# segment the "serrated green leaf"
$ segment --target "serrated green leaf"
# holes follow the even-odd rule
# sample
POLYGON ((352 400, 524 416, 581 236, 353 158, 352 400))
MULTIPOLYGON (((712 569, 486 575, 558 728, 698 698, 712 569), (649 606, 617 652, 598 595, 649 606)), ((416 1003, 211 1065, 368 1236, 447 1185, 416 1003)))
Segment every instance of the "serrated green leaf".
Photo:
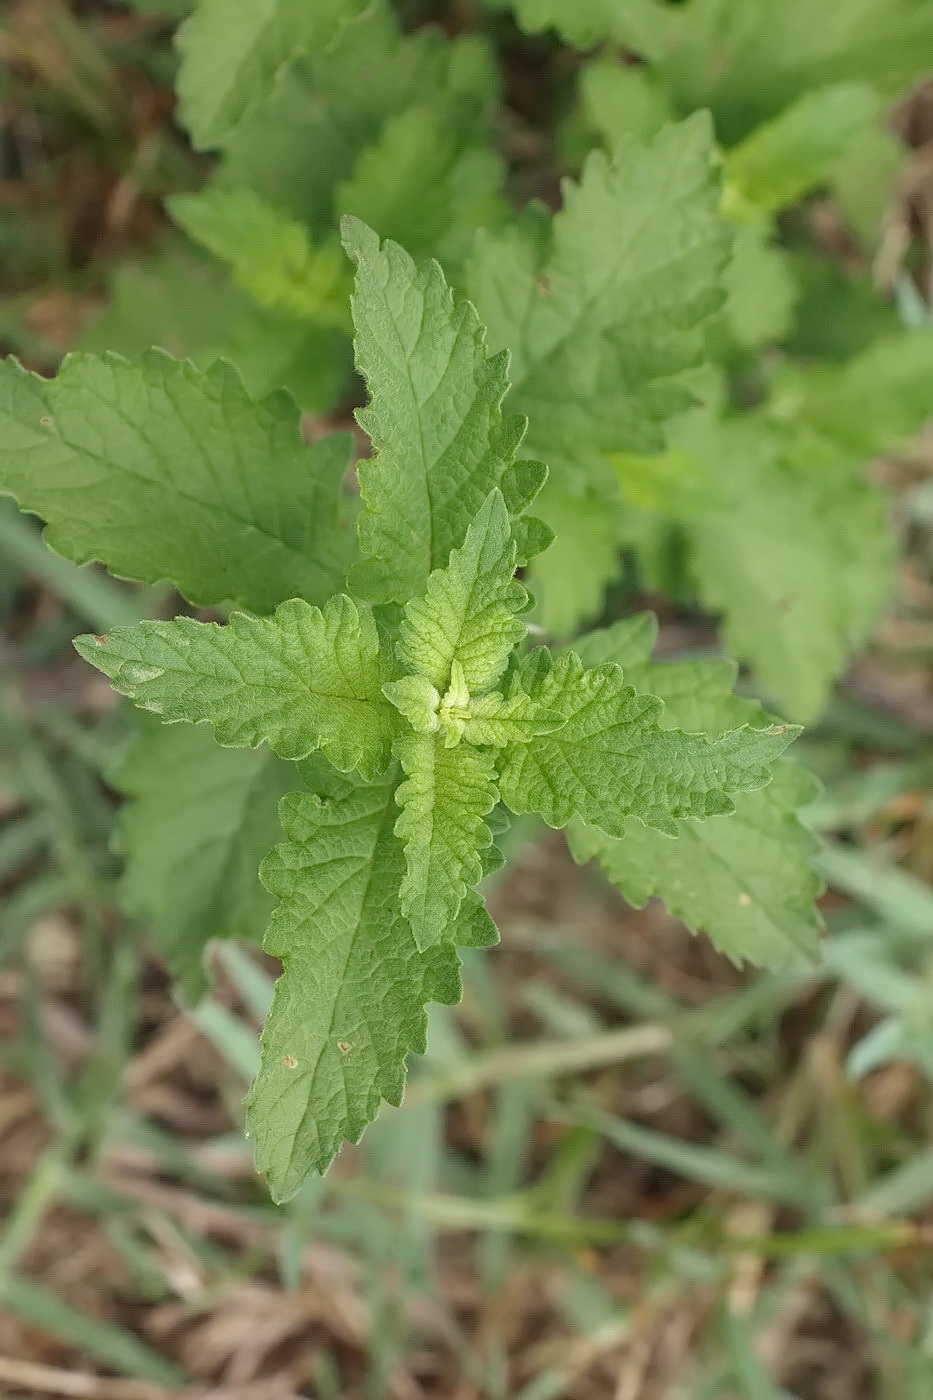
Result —
POLYGON ((396 799, 402 810, 395 829, 405 848, 406 874, 401 886, 401 907, 419 948, 426 949, 449 935, 470 886, 477 884, 483 874, 480 853, 493 842, 486 819, 499 800, 494 781, 495 757, 463 743, 449 748, 440 736, 411 734, 397 741, 396 751, 407 777, 397 790, 396 799))
MULTIPOLYGON (((426 1030, 425 1004, 431 999, 454 1004, 460 997, 458 962, 451 940, 420 952, 400 908, 399 889, 406 872, 403 848, 394 830, 398 814, 394 798, 395 772, 373 785, 347 785, 343 795, 325 802, 310 794, 292 794, 282 802, 281 819, 290 843, 277 847, 262 864, 262 880, 281 901, 266 938, 266 951, 282 959, 284 970, 263 1035, 262 1067, 247 1100, 247 1130, 257 1143, 257 1163, 277 1201, 289 1198, 311 1172, 326 1170, 345 1138, 356 1142, 384 1099, 397 1105, 403 1096, 407 1052, 424 1053, 426 1030)), ((482 939, 488 933, 480 909, 471 901, 469 933, 482 939)))
POLYGON ((575 858, 582 861, 596 856, 607 876, 631 904, 641 908, 652 896, 660 897, 672 914, 684 920, 694 931, 705 931, 718 949, 736 962, 773 967, 815 958, 822 924, 814 902, 822 884, 811 862, 817 842, 797 818, 796 809, 812 800, 819 788, 808 773, 786 760, 775 765, 773 781, 759 792, 735 794, 733 815, 681 822, 675 842, 633 821, 622 839, 611 838, 595 828, 571 827, 568 835, 575 858))
POLYGON ((81 655, 109 676, 115 689, 168 721, 210 722, 219 743, 233 747, 256 747, 265 742, 282 758, 300 759, 320 748, 337 769, 347 772, 355 768, 368 777, 386 766, 395 726, 395 712, 381 693, 392 663, 381 645, 372 615, 345 595, 335 595, 322 610, 297 598, 281 604, 272 618, 257 618, 235 612, 225 627, 181 617, 171 622, 146 621, 135 627, 113 629, 107 637, 81 637, 74 642, 81 655))
POLYGON ((340 489, 349 461, 352 439, 341 433, 308 449, 301 440, 298 409, 288 394, 276 394, 258 404, 249 398, 232 366, 221 361, 204 373, 157 350, 132 363, 115 356, 68 356, 54 381, 39 379, 11 360, 0 362, 0 488, 47 521, 46 539, 53 548, 78 563, 100 560, 116 575, 153 584, 167 578, 193 603, 206 606, 231 600, 258 612, 270 612, 283 599, 297 595, 322 601, 342 584, 349 544, 336 525, 340 489))
POLYGON ((500 677, 516 644, 525 636, 526 627, 515 615, 527 607, 527 592, 514 576, 516 550, 511 538, 510 521, 501 492, 491 491, 467 531, 462 547, 451 552, 448 564, 430 574, 424 596, 408 602, 400 629, 399 658, 410 670, 427 677, 440 692, 450 686, 452 662, 459 662, 469 694, 488 691, 500 677))
POLYGON ((515 690, 506 698, 494 691, 472 700, 463 729, 463 739, 470 744, 500 748, 514 742, 529 742, 537 736, 551 733, 564 726, 565 718, 559 711, 546 709, 519 690, 515 690))
POLYGON ((719 194, 711 166, 712 136, 709 120, 702 113, 681 125, 665 127, 649 145, 624 140, 610 159, 597 150, 589 156, 579 184, 564 183, 564 206, 548 228, 536 214, 503 233, 481 234, 468 267, 468 286, 494 349, 510 348, 513 391, 508 405, 530 417, 530 442, 554 470, 556 487, 591 488, 607 473, 602 454, 615 450, 649 451, 664 446, 660 423, 687 406, 690 396, 675 377, 702 356, 702 324, 723 302, 720 276, 727 260, 731 235, 719 212, 719 194))
POLYGON ((730 342, 746 349, 754 349, 770 342, 780 341, 791 326, 799 292, 786 251, 771 242, 769 227, 753 223, 743 225, 737 229, 732 258, 723 278, 727 299, 721 315, 710 327, 707 343, 712 354, 718 351, 723 330, 730 342))
POLYGON ((623 836, 630 816, 668 835, 677 835, 677 817, 725 815, 733 810, 730 793, 761 788, 770 780, 770 765, 799 731, 783 725, 762 729, 740 728, 711 741, 702 736, 661 729, 661 702, 652 696, 639 696, 625 685, 621 668, 610 662, 587 671, 572 651, 554 660, 541 648, 523 662, 518 675, 524 690, 539 703, 566 716, 564 727, 529 744, 510 745, 501 756, 500 787, 503 800, 516 813, 535 811, 554 827, 565 826, 574 813, 612 835, 623 836))
MULTIPOLYGON (((676 842, 631 821, 620 840, 573 822, 567 836, 576 859, 598 858, 610 881, 637 907, 656 895, 694 930, 705 930, 719 949, 736 961, 772 967, 815 956, 822 922, 814 902, 822 887, 812 860, 818 843, 798 818, 798 809, 815 798, 820 787, 812 776, 783 758, 775 765, 773 781, 764 789, 734 795, 735 812, 731 816, 679 821, 676 842)), ((652 664, 649 659, 655 636, 654 619, 646 613, 587 636, 578 649, 590 664, 612 658, 623 666, 626 679, 637 691, 664 698, 661 724, 715 736, 738 724, 767 725, 767 717, 756 702, 730 693, 736 670, 730 662, 711 661, 652 664)))
POLYGON ((201 0, 195 12, 181 28, 177 40, 182 59, 177 83, 182 120, 198 148, 221 146, 250 107, 261 100, 272 88, 276 74, 285 62, 300 52, 325 48, 343 26, 362 6, 355 0, 265 0, 201 0))
POLYGON ((358 269, 353 304, 357 364, 372 394, 370 406, 356 415, 376 447, 376 458, 357 468, 365 507, 359 522, 360 546, 369 557, 353 569, 353 590, 371 602, 406 601, 422 593, 433 570, 444 567, 488 495, 512 465, 524 432, 524 422, 515 416, 503 420, 500 405, 507 386, 505 354, 486 359, 484 335, 472 305, 456 304, 436 262, 417 267, 405 251, 391 242, 381 246, 377 235, 356 220, 344 221, 344 242, 358 269))
POLYGON ((215 185, 191 195, 177 195, 168 201, 169 211, 186 233, 231 267, 237 285, 263 307, 284 313, 321 328, 350 329, 349 298, 350 280, 342 253, 335 236, 314 246, 305 226, 249 189, 231 189, 215 185))
POLYGON ((133 800, 121 807, 118 847, 126 862, 120 894, 125 909, 145 922, 156 947, 191 1003, 205 990, 204 952, 210 940, 234 938, 259 943, 274 903, 257 876, 260 861, 279 836, 278 801, 287 791, 300 785, 295 768, 265 749, 241 752, 220 747, 205 728, 184 725, 162 726, 144 716, 141 731, 113 778, 117 787, 133 800))

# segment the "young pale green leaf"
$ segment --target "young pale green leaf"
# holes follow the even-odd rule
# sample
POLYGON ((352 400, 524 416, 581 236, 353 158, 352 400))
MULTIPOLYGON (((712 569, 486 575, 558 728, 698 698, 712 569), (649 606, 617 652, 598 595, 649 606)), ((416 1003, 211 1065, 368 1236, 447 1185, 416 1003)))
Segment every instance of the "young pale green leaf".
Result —
POLYGON ((441 692, 450 685, 452 662, 459 662, 469 694, 487 692, 500 677, 517 643, 525 636, 526 627, 515 615, 527 607, 527 592, 514 577, 516 549, 511 536, 510 521, 501 491, 492 490, 467 530, 462 548, 452 550, 447 565, 432 572, 423 597, 408 602, 400 629, 399 658, 410 670, 426 677, 441 692))
MULTIPOLYGON (((815 957, 822 923, 814 901, 822 887, 812 861, 817 842, 798 817, 798 809, 814 799, 819 784, 793 762, 782 759, 775 765, 773 781, 764 789, 734 795, 735 812, 731 816, 679 821, 676 841, 631 821, 620 840, 575 822, 567 833, 576 859, 598 858, 609 879, 631 903, 639 906, 655 895, 695 930, 704 929, 720 950, 737 962, 781 966, 815 957)), ((761 728, 768 720, 757 702, 731 694, 736 669, 731 663, 715 661, 653 664, 649 660, 656 630, 653 618, 646 614, 582 638, 578 651, 592 664, 611 659, 623 665, 626 680, 638 691, 664 698, 661 724, 715 736, 743 722, 761 728)))
POLYGON ((630 816, 668 835, 677 835, 677 818, 722 815, 733 811, 732 793, 764 787, 770 779, 770 765, 799 731, 784 725, 760 729, 740 728, 715 739, 661 728, 662 703, 653 696, 639 696, 624 684, 621 667, 611 662, 586 671, 575 653, 566 653, 555 660, 542 648, 528 656, 518 671, 521 685, 534 700, 564 715, 566 722, 560 729, 529 744, 512 744, 502 753, 499 788, 504 802, 516 813, 535 811, 554 827, 565 826, 574 813, 612 835, 623 836, 630 816))
MULTIPOLYGON (((257 1166, 266 1172, 274 1199, 287 1200, 310 1173, 326 1171, 345 1137, 355 1142, 377 1112, 381 1098, 397 1105, 403 1096, 407 1052, 424 1053, 426 1030, 425 1003, 433 999, 451 1004, 460 998, 458 959, 449 938, 421 953, 398 903, 400 886, 405 876, 405 855, 394 830, 398 814, 394 799, 395 772, 372 786, 346 784, 343 794, 325 802, 311 794, 291 794, 281 804, 281 820, 290 841, 274 849, 260 868, 263 882, 281 900, 264 943, 268 952, 282 959, 284 970, 263 1035, 262 1065, 247 1100, 247 1130, 257 1143, 257 1166)), ((486 937, 476 901, 469 904, 476 935, 486 937)))
POLYGON ((411 926, 418 948, 426 949, 449 936, 470 886, 477 884, 483 874, 480 853, 492 844, 492 836, 485 819, 496 805, 495 762, 491 754, 462 743, 449 748, 440 735, 409 734, 397 741, 396 751, 407 776, 395 795, 402 812, 395 829, 405 848, 406 872, 401 887, 401 908, 411 926))
POLYGON ((171 214, 190 236, 231 267, 236 284, 263 306, 322 328, 350 329, 349 301, 350 279, 336 235, 314 246, 305 226, 249 189, 232 189, 216 184, 196 194, 175 196, 167 202, 171 214))
POLYGON ((97 559, 116 575, 149 583, 170 579, 189 600, 201 607, 231 601, 262 614, 296 594, 321 603, 344 583, 349 543, 337 524, 340 493, 352 446, 350 435, 335 435, 308 449, 301 440, 298 408, 289 395, 278 393, 259 403, 250 400, 233 366, 220 362, 205 372, 156 350, 131 363, 110 355, 68 356, 55 380, 42 380, 9 359, 0 363, 0 489, 13 495, 23 508, 47 519, 46 539, 53 548, 80 564, 97 559))
POLYGON ((109 676, 115 689, 168 721, 210 722, 221 745, 253 748, 265 742, 282 758, 301 759, 319 748, 339 771, 357 770, 369 777, 386 766, 397 715, 381 692, 391 667, 371 614, 344 595, 335 595, 322 610, 296 598, 281 605, 271 619, 234 613, 226 627, 181 617, 171 622, 144 622, 135 627, 115 628, 105 637, 82 636, 74 642, 81 655, 109 676))
POLYGON ((650 451, 664 446, 660 423, 689 404, 689 395, 675 377, 703 355, 702 323, 722 304, 721 274, 728 258, 731 234, 719 211, 720 195, 712 168, 712 132, 708 118, 703 113, 681 124, 664 128, 648 145, 625 139, 610 158, 597 150, 588 157, 579 185, 565 182, 563 208, 546 227, 540 215, 530 216, 507 232, 480 235, 468 269, 468 287, 494 348, 510 348, 512 389, 509 406, 530 416, 530 445, 549 462, 557 486, 590 489, 607 473, 602 454, 613 450, 650 451))
POLYGON ((500 404, 507 387, 505 353, 487 360, 482 328, 470 303, 455 303, 436 262, 417 267, 405 251, 393 243, 380 244, 378 237, 358 220, 344 220, 344 244, 358 267, 353 305, 357 365, 367 382, 372 402, 357 415, 376 447, 375 459, 357 468, 365 507, 359 522, 360 545, 369 558, 353 568, 353 590, 371 602, 407 601, 423 592, 430 574, 445 565, 487 497, 512 465, 526 425, 518 417, 502 418, 500 404))
POLYGON ((384 694, 419 734, 443 733, 447 745, 452 746, 463 738, 470 744, 500 748, 511 741, 527 742, 539 734, 549 733, 563 725, 564 719, 559 713, 545 709, 519 690, 506 698, 496 691, 471 697, 465 681, 462 667, 454 661, 451 684, 444 696, 424 675, 407 675, 382 687, 384 694))
POLYGON ((529 742, 537 736, 553 733, 567 722, 559 711, 545 708, 518 689, 514 689, 507 698, 494 691, 471 701, 467 716, 463 723, 463 738, 470 744, 500 748, 514 742, 529 742))
POLYGON ((239 751, 219 746, 205 726, 161 725, 142 715, 142 729, 114 777, 115 785, 132 800, 120 809, 118 845, 126 863, 121 885, 122 902, 128 911, 145 922, 156 947, 191 1003, 205 991, 204 952, 212 939, 238 939, 259 943, 274 903, 257 876, 260 861, 281 834, 277 812, 279 798, 300 784, 294 765, 282 761, 267 748, 239 751))
POLYGON ((362 8, 361 0, 253 0, 201 0, 195 12, 179 31, 178 45, 182 58, 177 84, 182 119, 196 146, 203 149, 222 145, 249 108, 266 97, 280 68, 297 53, 325 48, 341 27, 362 8))

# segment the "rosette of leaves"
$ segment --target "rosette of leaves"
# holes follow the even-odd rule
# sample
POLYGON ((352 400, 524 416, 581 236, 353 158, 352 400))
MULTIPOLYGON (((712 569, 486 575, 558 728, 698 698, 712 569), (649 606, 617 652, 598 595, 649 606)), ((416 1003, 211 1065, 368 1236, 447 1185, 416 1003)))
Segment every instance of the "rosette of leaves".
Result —
MULTIPOLYGON (((547 475, 543 465, 518 457, 526 423, 501 411, 508 385, 506 353, 488 356, 476 309, 453 298, 437 263, 416 264, 403 249, 348 219, 343 241, 357 268, 353 312, 357 364, 371 395, 359 418, 376 451, 359 469, 358 547, 344 524, 342 482, 349 451, 345 434, 304 447, 295 403, 284 393, 255 404, 223 362, 204 373, 156 352, 133 364, 112 356, 71 358, 54 382, 41 381, 7 361, 0 374, 0 408, 6 429, 2 484, 48 523, 49 543, 78 561, 96 558, 118 573, 150 581, 168 577, 196 605, 233 605, 226 624, 181 616, 78 639, 77 649, 137 706, 167 724, 209 728, 224 753, 246 750, 252 759, 240 796, 243 826, 230 818, 232 769, 213 771, 227 825, 210 864, 215 887, 199 896, 221 923, 223 872, 245 861, 268 823, 253 824, 249 792, 270 799, 290 785, 278 809, 286 839, 262 860, 261 881, 278 901, 264 944, 284 965, 263 1037, 262 1066, 248 1098, 247 1125, 276 1199, 288 1197, 311 1171, 326 1169, 345 1138, 356 1141, 382 1101, 400 1102, 408 1052, 424 1050, 427 1001, 455 1002, 461 994, 457 945, 490 945, 498 936, 476 886, 501 861, 493 840, 505 809, 598 835, 615 861, 630 832, 652 832, 675 849, 687 823, 731 820, 735 796, 765 789, 775 761, 797 731, 720 694, 717 714, 672 726, 643 663, 639 688, 629 685, 616 655, 527 647, 528 593, 517 574, 551 535, 528 510, 547 475), (253 763, 256 754, 272 754, 273 777, 253 763)), ((172 802, 180 820, 201 790, 202 768, 179 764, 172 792, 139 752, 131 770, 136 815, 123 827, 136 903, 157 905, 144 846, 172 802)), ((816 936, 805 900, 792 936, 763 946, 752 920, 744 943, 730 906, 730 953, 773 961, 816 936)), ((175 953, 188 969, 200 957, 195 920, 175 907, 170 920, 175 953)), ((785 822, 793 826, 800 790, 784 784, 785 822)), ((198 884, 175 843, 173 865, 198 884)), ((648 889, 663 894, 667 865, 648 889)))

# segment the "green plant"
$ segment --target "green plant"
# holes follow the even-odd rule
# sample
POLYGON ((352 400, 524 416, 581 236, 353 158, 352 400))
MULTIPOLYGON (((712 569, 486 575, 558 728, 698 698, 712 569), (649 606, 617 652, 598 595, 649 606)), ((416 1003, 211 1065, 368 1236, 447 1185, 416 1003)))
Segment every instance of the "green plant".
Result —
MULTIPOLYGON (((494 809, 536 813, 556 828, 577 820, 580 846, 593 839, 623 848, 630 822, 675 839, 696 819, 721 820, 734 809, 730 794, 760 790, 796 729, 771 723, 757 705, 730 696, 731 673, 716 664, 656 669, 645 661, 651 635, 642 624, 590 635, 579 654, 538 648, 520 655, 530 597, 514 572, 550 542, 546 526, 525 513, 547 476, 540 463, 515 459, 526 424, 500 412, 507 386, 505 356, 488 357, 474 308, 453 300, 436 263, 418 267, 404 251, 351 220, 343 236, 359 270, 353 303, 358 360, 372 397, 361 418, 378 453, 361 471, 360 558, 353 561, 338 507, 349 442, 339 434, 303 449, 295 406, 286 395, 255 405, 224 364, 204 375, 155 351, 136 365, 111 358, 75 357, 48 387, 9 363, 3 378, 8 418, 19 426, 16 493, 48 518, 51 539, 79 559, 94 550, 114 569, 150 579, 168 576, 200 605, 233 598, 253 611, 232 613, 229 622, 150 621, 77 640, 78 649, 124 694, 168 723, 207 721, 226 748, 267 749, 297 764, 312 792, 285 796, 280 811, 289 842, 264 860, 263 882, 281 900, 266 943, 286 967, 264 1035, 264 1064, 251 1093, 248 1123, 275 1194, 290 1195, 311 1169, 326 1169, 345 1137, 357 1139, 383 1098, 400 1101, 407 1052, 424 1049, 426 1001, 459 998, 456 944, 487 946, 498 936, 474 887, 497 863, 494 809), (675 729, 651 687, 654 679, 688 723, 675 729), (171 485, 176 464, 185 470, 158 516, 154 487, 171 485), (626 683, 619 660, 633 664, 637 689, 626 683), (267 493, 273 471, 281 494, 267 493)), ((736 958, 782 959, 796 938, 810 950, 816 925, 804 898, 786 927, 782 894, 757 888, 724 914, 722 942, 736 958)), ((217 796, 203 767, 175 751, 180 785, 165 786, 165 765, 130 760, 158 800, 175 810, 187 786, 200 804, 217 796)), ((280 764, 251 759, 240 771, 250 802, 290 785, 280 764)), ((173 846, 183 867, 197 853, 166 839, 162 827, 129 817, 139 851, 149 842, 173 846)), ((199 977, 189 913, 186 937, 169 946, 193 991, 199 977)), ((258 810, 228 833, 237 858, 268 826, 258 810)), ((792 780, 778 803, 778 822, 791 829, 800 786, 792 780)), ((715 893, 699 917, 718 928, 715 893)), ((240 921, 254 908, 250 899, 230 912, 240 921)), ((675 908, 679 862, 669 866, 675 908)), ((742 882, 742 853, 736 850, 733 877, 742 882)))
POLYGON ((735 668, 720 660, 653 663, 651 619, 603 615, 604 593, 624 569, 662 594, 721 613, 728 648, 749 663, 764 698, 798 721, 819 717, 835 680, 869 635, 892 584, 888 497, 865 476, 865 459, 906 439, 927 413, 933 334, 906 330, 857 278, 835 288, 852 332, 839 346, 802 325, 795 308, 818 259, 777 217, 826 185, 869 243, 884 200, 893 144, 879 124, 883 98, 904 86, 920 64, 930 16, 917 4, 846 0, 803 49, 752 2, 573 7, 519 3, 518 22, 592 46, 545 142, 567 177, 557 213, 535 200, 512 212, 522 173, 496 132, 500 50, 515 38, 496 8, 454 40, 426 27, 407 32, 389 4, 274 5, 231 21, 226 5, 203 0, 181 32, 180 111, 196 145, 220 153, 210 185, 168 201, 174 220, 211 258, 177 238, 141 273, 129 269, 87 344, 134 353, 76 355, 47 383, 5 362, 0 380, 0 485, 47 522, 47 542, 78 563, 98 559, 119 577, 172 582, 193 607, 242 609, 226 622, 147 622, 80 645, 123 693, 167 720, 209 721, 216 732, 146 721, 115 780, 131 798, 121 818, 125 906, 146 921, 190 999, 204 991, 204 947, 213 938, 255 937, 272 912, 268 946, 287 962, 249 1115, 274 1191, 285 1195, 402 1090, 406 1051, 424 1046, 424 1002, 458 997, 456 946, 495 938, 475 886, 494 866, 504 811, 539 813, 637 904, 655 894, 734 958, 776 965, 816 950, 814 841, 796 815, 816 786, 798 766, 776 755, 794 732, 734 690, 735 668), (326 413, 357 401, 351 362, 351 330, 371 403, 359 416, 378 454, 359 469, 362 503, 344 487, 353 441, 340 432, 303 445, 297 408, 326 413), (338 847, 354 879, 332 891, 320 869, 338 847), (346 236, 358 266, 354 299, 336 221, 355 214, 346 236), (289 843, 264 860, 262 889, 252 874, 276 837, 279 798, 289 843), (332 940, 319 968, 308 961, 310 925, 332 940), (525 652, 526 614, 555 647, 525 652), (136 350, 152 341, 192 355, 195 364, 136 350), (340 971, 341 947, 360 959, 350 975, 340 971), (609 624, 565 647, 588 623, 609 624))

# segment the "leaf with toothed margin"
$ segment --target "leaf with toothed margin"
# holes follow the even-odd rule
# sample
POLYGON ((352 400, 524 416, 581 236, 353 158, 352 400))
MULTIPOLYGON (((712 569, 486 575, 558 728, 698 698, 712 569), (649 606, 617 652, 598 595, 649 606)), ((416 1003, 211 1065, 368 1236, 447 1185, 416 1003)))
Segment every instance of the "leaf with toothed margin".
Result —
POLYGON ((397 741, 396 750, 406 775, 395 796, 402 811, 395 830, 405 847, 406 873, 401 888, 401 908, 410 923, 418 947, 427 948, 444 938, 455 922, 468 891, 482 876, 481 852, 492 844, 492 837, 486 818, 496 805, 498 796, 494 781, 495 761, 491 754, 463 743, 448 747, 440 735, 411 735, 397 741))
MULTIPOLYGON (((813 863, 817 842, 798 814, 818 794, 819 783, 791 759, 781 758, 774 766, 772 783, 759 790, 734 794, 734 814, 702 820, 681 819, 675 841, 632 820, 620 839, 574 821, 567 832, 572 853, 580 861, 596 857, 610 881, 637 907, 656 895, 694 930, 705 930, 717 948, 734 961, 772 967, 811 963, 817 954, 822 921, 815 901, 823 885, 813 863)), ((737 669, 733 663, 720 660, 654 663, 650 660, 657 630, 653 616, 644 614, 590 634, 578 643, 579 654, 590 664, 616 660, 637 692, 654 694, 665 699, 659 723, 716 736, 740 723, 766 727, 768 718, 757 702, 732 694, 737 669)))
MULTIPOLYGON (((343 243, 356 265, 356 283, 352 303, 357 367, 366 381, 372 401, 356 415, 375 446, 377 456, 357 468, 365 507, 359 519, 360 545, 365 556, 350 576, 354 592, 372 603, 405 602, 423 592, 430 573, 446 564, 491 490, 499 486, 515 513, 528 505, 547 474, 540 464, 514 461, 526 427, 523 418, 503 418, 500 405, 508 387, 506 353, 487 359, 484 332, 470 303, 455 301, 436 262, 417 265, 401 247, 379 237, 355 218, 343 221, 343 243)), ((525 557, 546 545, 551 534, 539 522, 518 532, 525 557)))
POLYGON ((168 578, 193 603, 204 607, 229 601, 263 614, 293 595, 321 604, 344 584, 350 549, 337 521, 340 494, 353 443, 348 433, 327 437, 310 449, 302 443, 299 409, 289 394, 279 391, 259 403, 249 397, 233 365, 220 361, 204 372, 161 351, 148 351, 132 363, 112 354, 68 356, 52 381, 28 373, 11 358, 0 362, 0 491, 12 493, 22 508, 46 519, 46 542, 77 564, 100 560, 115 575, 153 584, 168 578))
POLYGON ((80 636, 74 644, 85 659, 109 676, 115 689, 167 721, 210 722, 220 743, 232 747, 256 747, 265 742, 282 758, 301 759, 319 748, 341 772, 356 768, 368 778, 387 766, 397 713, 381 693, 391 665, 369 610, 358 606, 345 595, 335 595, 322 610, 297 599, 282 604, 271 619, 234 613, 226 627, 181 617, 171 622, 146 621, 134 627, 114 628, 107 637, 80 636))
POLYGON ((262 1064, 247 1101, 247 1131, 256 1141, 258 1167, 265 1172, 275 1200, 287 1200, 311 1172, 324 1172, 345 1139, 356 1142, 384 1100, 399 1105, 405 1085, 407 1053, 425 1051, 427 1001, 455 1004, 462 993, 454 942, 484 946, 495 940, 495 931, 477 895, 471 894, 445 938, 421 952, 400 907, 399 890, 406 873, 403 847, 396 833, 395 771, 373 784, 347 782, 339 793, 326 801, 311 794, 289 794, 280 807, 288 842, 273 850, 260 868, 264 884, 281 900, 264 943, 267 951, 283 960, 283 972, 263 1035, 262 1064))
POLYGON ((530 743, 510 744, 502 753, 499 774, 502 799, 515 813, 536 812, 555 828, 565 826, 574 814, 612 835, 623 836, 630 817, 669 835, 676 835, 678 817, 723 815, 733 811, 732 793, 764 787, 770 779, 770 765, 800 730, 786 725, 735 729, 714 740, 661 727, 662 701, 651 695, 640 696, 624 683, 621 667, 611 662, 587 670, 572 651, 555 659, 543 647, 525 658, 518 670, 517 681, 532 699, 564 715, 566 723, 559 729, 530 743))

